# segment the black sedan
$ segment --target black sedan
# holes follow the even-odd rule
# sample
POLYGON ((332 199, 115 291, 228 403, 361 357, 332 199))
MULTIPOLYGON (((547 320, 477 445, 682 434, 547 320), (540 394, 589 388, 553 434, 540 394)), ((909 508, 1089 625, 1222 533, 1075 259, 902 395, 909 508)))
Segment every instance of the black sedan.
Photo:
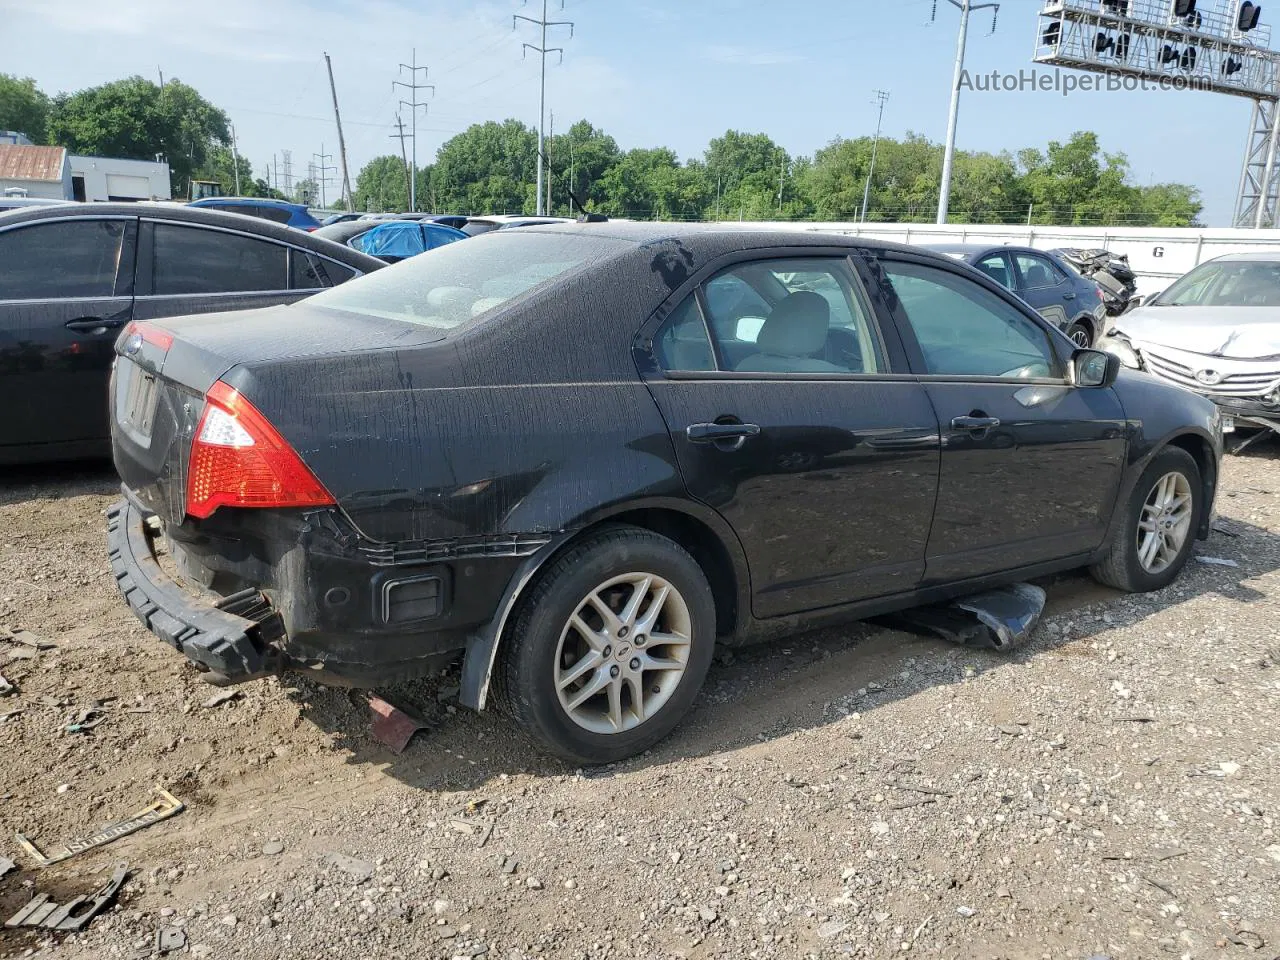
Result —
POLYGON ((25 209, 0 215, 0 411, 0 464, 107 456, 110 450, 106 390, 115 339, 128 322, 204 312, 238 310, 291 302, 383 266, 382 261, 265 220, 187 206, 136 204, 74 204, 25 209))
POLYGON ((1055 254, 1024 247, 968 244, 929 244, 929 249, 965 261, 1003 286, 1019 295, 1079 346, 1090 347, 1106 332, 1106 311, 1098 284, 1080 274, 1055 254))
POLYGON ((496 696, 548 750, 581 762, 611 761, 643 750, 670 731, 693 702, 716 648, 963 595, 1050 572, 1089 566, 1102 582, 1137 592, 1169 585, 1208 530, 1222 449, 1217 414, 1209 400, 1125 370, 1109 355, 1078 348, 1020 299, 963 264, 917 249, 832 236, 648 224, 598 223, 491 232, 284 308, 211 318, 139 324, 120 340, 112 391, 114 455, 127 495, 108 515, 111 564, 126 600, 147 626, 220 684, 287 670, 364 686, 422 673, 462 654, 462 702, 479 709, 496 696), (164 541, 186 583, 169 580, 152 553, 164 541))

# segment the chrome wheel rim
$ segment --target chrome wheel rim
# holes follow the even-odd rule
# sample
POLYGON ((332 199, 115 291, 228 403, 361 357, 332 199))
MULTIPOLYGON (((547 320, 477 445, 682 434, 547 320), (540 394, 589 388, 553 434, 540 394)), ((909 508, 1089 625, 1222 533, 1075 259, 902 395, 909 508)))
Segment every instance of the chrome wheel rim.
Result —
POLYGON ((1079 347, 1086 348, 1090 347, 1090 337, 1088 331, 1082 328, 1078 328, 1071 333, 1069 338, 1079 347))
POLYGON ((1170 472, 1158 480, 1146 498, 1138 524, 1137 535, 1138 560, 1143 569, 1150 574, 1160 574, 1171 566, 1180 554, 1190 534, 1194 502, 1190 483, 1181 472, 1170 472))
POLYGON ((692 624, 688 605, 673 584, 654 574, 630 573, 612 578, 593 589, 578 604, 563 629, 556 650, 554 681, 558 699, 567 716, 578 726, 596 734, 617 734, 636 728, 658 713, 676 691, 688 665, 692 624))

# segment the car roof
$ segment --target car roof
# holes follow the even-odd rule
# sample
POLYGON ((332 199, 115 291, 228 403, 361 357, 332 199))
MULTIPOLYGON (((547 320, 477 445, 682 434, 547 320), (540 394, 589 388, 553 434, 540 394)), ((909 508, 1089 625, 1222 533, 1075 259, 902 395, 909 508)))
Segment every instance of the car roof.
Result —
POLYGON ((307 209, 305 204, 273 198, 249 197, 227 197, 208 197, 189 202, 188 206, 196 206, 203 205, 210 206, 225 203, 232 203, 244 205, 271 206, 285 208, 292 210, 307 209))
POLYGON ((81 219, 103 217, 144 217, 148 219, 217 227, 255 235, 294 246, 312 249, 364 271, 381 268, 384 263, 345 246, 266 219, 199 206, 142 201, 138 202, 97 203, 28 207, 0 213, 0 229, 20 223, 49 221, 57 219, 81 219))
POLYGON ((1240 261, 1273 262, 1280 263, 1280 250, 1275 251, 1258 251, 1231 253, 1214 258, 1214 261, 1223 262, 1240 261))

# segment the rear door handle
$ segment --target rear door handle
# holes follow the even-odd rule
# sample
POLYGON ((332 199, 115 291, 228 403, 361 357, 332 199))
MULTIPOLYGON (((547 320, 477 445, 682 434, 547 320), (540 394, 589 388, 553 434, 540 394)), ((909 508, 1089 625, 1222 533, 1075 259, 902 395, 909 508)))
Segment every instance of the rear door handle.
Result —
POLYGON ((82 317, 68 321, 65 325, 66 329, 78 332, 103 332, 120 327, 124 324, 124 319, 108 319, 92 317, 82 317))
POLYGON ((959 431, 984 431, 1000 426, 1000 419, 993 417, 964 416, 954 418, 951 422, 952 429, 959 431))
POLYGON ((761 429, 757 424, 739 423, 700 423, 687 426, 685 433, 691 443, 732 444, 736 443, 735 449, 748 439, 760 435, 761 429))
POLYGON ((1076 298, 1076 294, 1073 292, 1068 292, 1063 295, 1063 300, 1073 300, 1076 298))

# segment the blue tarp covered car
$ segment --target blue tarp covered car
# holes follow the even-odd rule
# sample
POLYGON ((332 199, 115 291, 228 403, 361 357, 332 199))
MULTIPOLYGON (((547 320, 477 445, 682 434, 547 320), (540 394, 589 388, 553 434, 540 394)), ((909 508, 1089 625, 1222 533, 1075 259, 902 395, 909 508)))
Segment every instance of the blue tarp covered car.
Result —
POLYGON ((468 239, 467 234, 445 225, 424 221, 387 221, 350 240, 349 245, 356 250, 389 262, 396 262, 456 241, 468 239))

